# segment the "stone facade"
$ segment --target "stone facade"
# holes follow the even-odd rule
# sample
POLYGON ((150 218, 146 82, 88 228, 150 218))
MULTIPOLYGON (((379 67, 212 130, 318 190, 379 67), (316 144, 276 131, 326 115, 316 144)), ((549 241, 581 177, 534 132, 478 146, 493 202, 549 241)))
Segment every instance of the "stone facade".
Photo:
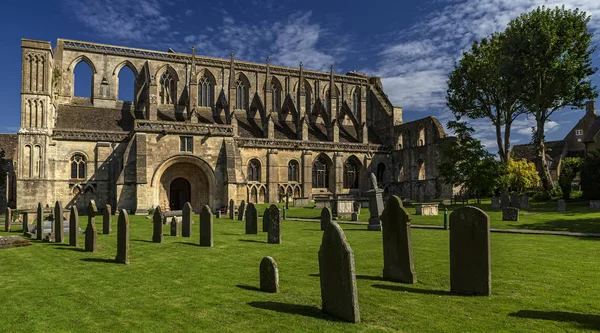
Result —
POLYGON ((21 127, 19 131, 15 167, 17 208, 33 208, 38 204, 59 201, 67 208, 75 205, 82 210, 92 198, 100 205, 110 204, 114 209, 143 213, 159 205, 166 210, 179 210, 186 201, 198 208, 208 204, 213 210, 226 206, 230 199, 257 203, 276 202, 284 194, 312 199, 314 195, 349 195, 361 198, 368 189, 366 175, 371 172, 377 175, 379 185, 385 192, 419 200, 437 197, 450 197, 453 190, 439 179, 437 167, 441 144, 448 138, 439 122, 433 116, 406 123, 402 121, 402 109, 393 106, 384 92, 380 78, 351 72, 345 75, 306 70, 301 66, 292 68, 247 62, 236 60, 232 52, 230 59, 213 58, 180 53, 156 51, 60 39, 53 50, 50 42, 22 39, 21 127), (82 62, 92 69, 92 98, 74 96, 74 68, 82 62), (118 97, 119 73, 126 66, 135 76, 134 101, 123 101, 118 97))

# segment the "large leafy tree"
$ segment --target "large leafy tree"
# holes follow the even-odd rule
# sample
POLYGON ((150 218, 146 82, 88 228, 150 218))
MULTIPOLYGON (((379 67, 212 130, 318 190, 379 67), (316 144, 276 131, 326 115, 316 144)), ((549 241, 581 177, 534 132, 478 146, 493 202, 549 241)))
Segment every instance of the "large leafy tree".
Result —
POLYGON ((482 195, 490 194, 499 184, 501 177, 502 169, 502 165, 494 159, 493 155, 486 151, 480 141, 472 137, 474 130, 464 122, 456 121, 450 121, 447 126, 456 132, 457 140, 449 141, 442 146, 441 162, 439 166, 440 174, 443 178, 445 183, 454 186, 462 186, 473 194, 482 195))
POLYGON ((581 167, 581 182, 582 186, 583 196, 589 200, 600 200, 600 148, 599 150, 588 153, 581 167))
POLYGON ((592 85, 590 77, 597 70, 592 65, 591 56, 595 50, 591 45, 593 35, 586 29, 591 16, 578 10, 567 10, 563 7, 551 8, 539 7, 531 12, 523 14, 510 22, 504 34, 503 51, 511 65, 503 68, 511 71, 510 77, 523 93, 520 97, 520 103, 536 119, 536 127, 532 139, 536 156, 536 167, 540 172, 542 187, 547 190, 551 190, 553 186, 547 166, 544 142, 545 136, 545 124, 554 113, 568 106, 581 107, 586 100, 597 97, 596 87, 592 85))
POLYGON ((510 159, 510 149, 511 127, 514 120, 524 111, 519 102, 519 97, 522 91, 516 86, 514 81, 510 76, 513 72, 509 69, 511 57, 501 51, 504 39, 503 33, 496 33, 473 44, 470 51, 464 52, 461 60, 454 68, 448 79, 447 100, 447 105, 457 118, 466 117, 471 119, 488 118, 494 126, 500 160, 506 164, 510 159), (504 136, 501 130, 504 125, 504 136))

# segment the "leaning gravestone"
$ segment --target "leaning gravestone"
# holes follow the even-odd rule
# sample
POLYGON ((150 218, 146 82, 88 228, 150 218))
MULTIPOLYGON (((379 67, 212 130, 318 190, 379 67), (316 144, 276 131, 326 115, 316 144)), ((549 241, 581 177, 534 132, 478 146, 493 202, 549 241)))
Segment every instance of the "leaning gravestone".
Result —
POLYGON ((117 254, 115 260, 117 263, 128 264, 130 263, 129 254, 129 220, 128 215, 125 209, 122 209, 119 214, 118 220, 117 233, 117 254))
POLYGON ((516 208, 520 208, 519 196, 518 196, 517 192, 512 192, 510 196, 511 206, 512 207, 516 208))
POLYGON ((95 222, 95 217, 98 212, 96 205, 94 200, 90 200, 87 211, 88 217, 88 222, 85 233, 85 252, 96 252, 97 246, 97 230, 95 222))
POLYGON ((331 210, 327 207, 323 207, 321 211, 320 222, 321 230, 323 230, 323 232, 332 221, 333 219, 331 210))
POLYGON ((497 209, 501 207, 500 204, 500 198, 495 196, 491 198, 491 205, 492 209, 497 209))
POLYGON ((11 229, 12 216, 12 212, 11 208, 7 207, 6 209, 5 216, 5 231, 10 233, 11 229))
POLYGON ((64 238, 64 219, 63 215, 62 206, 59 201, 56 201, 54 209, 54 237, 55 235, 54 242, 59 243, 63 242, 64 238))
POLYGON ((529 199, 528 195, 525 194, 520 197, 520 208, 523 209, 528 210, 529 208, 529 199))
POLYGON ((208 205, 202 207, 200 215, 200 246, 213 247, 213 216, 208 205))
POLYGON ((43 231, 42 233, 43 225, 43 218, 44 220, 43 209, 41 203, 38 203, 38 205, 36 215, 36 224, 37 222, 36 231, 36 239, 38 240, 42 240, 43 236, 43 231))
POLYGON ((245 230, 246 234, 258 234, 258 213, 254 204, 255 203, 249 202, 247 206, 246 214, 246 218, 245 216, 246 221, 245 230))
POLYGON ((273 293, 277 293, 279 285, 278 266, 272 257, 267 256, 263 258, 260 264, 260 290, 266 292, 273 293))
POLYGON ((268 232, 269 218, 269 213, 270 211, 268 206, 265 210, 263 214, 262 225, 262 231, 264 232, 268 232))
POLYGON ((464 295, 476 295, 489 296, 491 293, 491 269, 490 246, 490 223, 489 216, 479 208, 467 206, 458 209, 450 214, 450 288, 452 293, 464 295))
POLYGON ((74 204, 71 208, 70 212, 69 221, 69 245, 77 247, 79 244, 78 238, 79 230, 79 217, 77 208, 74 204))
POLYGON ((397 196, 391 196, 387 201, 386 206, 381 216, 382 224, 384 265, 383 274, 384 279, 412 284, 416 283, 417 279, 414 267, 411 232, 411 217, 407 210, 402 206, 401 199, 397 196))
POLYGON ((152 241, 155 243, 162 243, 164 238, 163 235, 162 213, 160 206, 157 206, 154 212, 153 219, 153 236, 152 241))
POLYGON ((510 198, 508 194, 509 193, 503 193, 500 197, 500 208, 510 207, 510 198))
POLYGON ((360 322, 359 308, 356 281, 356 277, 353 252, 346 240, 344 233, 340 226, 336 222, 331 222, 324 231, 320 248, 318 253, 319 259, 319 268, 322 303, 322 311, 327 314, 343 320, 355 323, 360 322))
POLYGON ((235 207, 235 203, 233 199, 230 199, 229 204, 229 218, 233 220, 234 219, 235 207))
POLYGON ((514 207, 507 207, 502 209, 502 221, 519 221, 519 209, 514 207))
POLYGON ((192 232, 192 228, 193 210, 191 204, 188 202, 186 202, 183 207, 182 212, 182 237, 191 237, 192 232))
POLYGON ((172 217, 170 224, 170 235, 173 236, 178 237, 179 235, 179 231, 177 219, 176 217, 172 217))
POLYGON ((245 202, 246 201, 242 200, 238 209, 238 220, 240 221, 244 220, 245 212, 245 202))
POLYGON ((384 207, 383 198, 382 196, 383 190, 378 187, 377 182, 376 176, 372 172, 370 175, 371 187, 373 188, 365 193, 369 199, 369 204, 370 218, 368 224, 368 230, 374 230, 378 231, 381 230, 381 222, 380 217, 383 211, 384 207))
POLYGON ((565 213, 566 211, 566 204, 565 200, 561 199, 557 201, 557 211, 560 213, 565 213))
POLYGON ((110 205, 106 203, 105 208, 103 214, 103 234, 110 234, 111 228, 111 213, 112 209, 110 205))
POLYGON ((273 244, 281 244, 282 242, 281 236, 282 236, 281 222, 280 213, 280 209, 273 203, 269 208, 268 219, 267 224, 268 222, 268 243, 273 244))

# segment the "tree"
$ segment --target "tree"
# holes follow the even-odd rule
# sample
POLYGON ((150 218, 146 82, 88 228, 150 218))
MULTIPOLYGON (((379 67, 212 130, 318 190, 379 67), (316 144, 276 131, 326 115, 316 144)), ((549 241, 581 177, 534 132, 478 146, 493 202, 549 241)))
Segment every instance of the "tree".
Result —
POLYGON ((457 140, 449 141, 442 146, 441 162, 439 166, 440 174, 443 178, 445 183, 454 186, 462 186, 470 192, 480 196, 489 194, 498 186, 500 177, 502 170, 501 164, 495 160, 493 155, 486 151, 481 142, 471 136, 474 131, 471 127, 467 126, 465 122, 453 121, 448 122, 448 128, 453 129, 457 135, 457 140))
POLYGON ((513 72, 509 76, 523 93, 520 97, 520 102, 527 112, 535 117, 536 127, 533 137, 533 144, 536 154, 536 166, 540 172, 542 187, 546 190, 551 190, 553 186, 546 161, 544 141, 545 124, 553 113, 568 106, 582 107, 585 101, 597 97, 597 93, 589 78, 597 71, 592 66, 591 56, 595 50, 591 45, 593 34, 588 32, 587 25, 591 17, 578 10, 567 10, 563 7, 553 9, 540 7, 529 13, 523 14, 510 22, 504 33, 503 53, 510 56, 510 66, 504 68, 513 72))
POLYGON ((564 200, 570 199, 572 187, 572 183, 576 176, 580 171, 582 159, 577 157, 568 157, 563 160, 561 166, 561 170, 558 182, 562 192, 562 196, 564 200))
POLYGON ((600 200, 600 148, 599 150, 588 153, 581 167, 581 182, 582 186, 583 196, 589 200, 600 200))
POLYGON ((448 107, 458 119, 465 117, 472 119, 486 118, 490 119, 495 128, 496 139, 498 147, 498 154, 502 162, 507 163, 510 159, 510 147, 511 127, 514 120, 524 111, 519 102, 521 90, 514 86, 514 80, 507 74, 513 74, 509 69, 511 57, 502 52, 502 48, 504 37, 500 32, 473 44, 469 52, 463 52, 463 57, 449 76, 447 94, 446 98, 448 107), (504 138, 502 138, 502 126, 504 126, 504 138))
POLYGON ((525 159, 519 160, 510 160, 507 166, 507 179, 509 187, 519 193, 532 188, 538 186, 540 179, 539 175, 536 169, 535 164, 525 159))

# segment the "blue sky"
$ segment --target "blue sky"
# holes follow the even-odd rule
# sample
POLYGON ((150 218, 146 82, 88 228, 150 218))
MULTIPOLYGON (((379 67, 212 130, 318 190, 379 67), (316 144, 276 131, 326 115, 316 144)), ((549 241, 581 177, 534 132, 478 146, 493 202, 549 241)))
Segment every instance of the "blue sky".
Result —
MULTIPOLYGON (((301 60, 307 69, 326 70, 333 64, 338 74, 353 70, 382 77, 386 93, 394 104, 403 107, 405 122, 434 114, 445 124, 452 116, 445 107, 446 79, 454 64, 473 41, 503 29, 511 19, 540 5, 553 6, 564 4, 568 8, 578 7, 592 15, 590 30, 600 35, 600 0, 563 1, 513 0, 338 1, 278 0, 192 1, 188 0, 60 0, 54 1, 21 1, 3 5, 2 32, 0 39, 5 50, 0 55, 6 77, 0 81, 0 96, 3 102, 3 114, 0 132, 11 133, 18 131, 20 116, 20 38, 27 38, 51 41, 54 47, 57 37, 161 50, 172 49, 187 53, 194 44, 198 54, 227 58, 233 49, 237 59, 262 62, 269 55, 273 64, 297 67, 301 60)), ((565 110, 556 114, 547 125, 547 140, 562 139, 582 115, 584 111, 565 110)), ((513 144, 529 143, 533 120, 522 117, 513 126, 513 144)), ((496 150, 494 134, 487 120, 473 122, 477 131, 476 135, 492 151, 496 150)), ((594 56, 595 65, 600 68, 600 50, 594 56)), ((596 85, 600 85, 600 72, 593 79, 596 85)), ((81 79, 76 85, 76 90, 83 90, 81 79)), ((75 74, 87 71, 78 67, 75 74)), ((598 45, 600 36, 593 42, 598 45)))

